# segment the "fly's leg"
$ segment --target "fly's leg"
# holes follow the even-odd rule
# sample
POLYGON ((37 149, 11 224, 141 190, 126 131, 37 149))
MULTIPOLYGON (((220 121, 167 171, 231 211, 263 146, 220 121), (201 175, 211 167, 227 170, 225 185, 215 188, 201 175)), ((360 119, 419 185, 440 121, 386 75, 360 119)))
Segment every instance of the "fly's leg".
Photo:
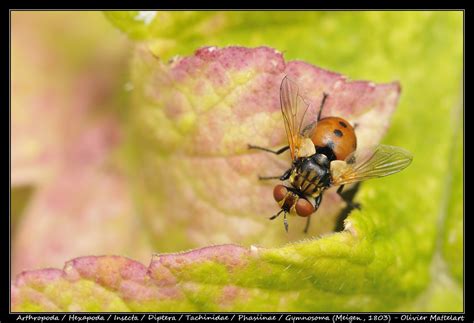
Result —
POLYGON ((264 180, 279 179, 282 177, 280 176, 260 176, 259 174, 258 179, 260 180, 264 180))
POLYGON ((291 174, 292 168, 291 168, 286 171, 285 172, 283 175, 279 176, 259 176, 259 180, 263 180, 278 179, 282 181, 283 181, 287 180, 290 176, 291 174))
MULTIPOLYGON (((254 149, 261 150, 272 153, 278 155, 284 152, 290 148, 289 146, 286 146, 276 151, 266 148, 252 145, 248 144, 248 149, 254 149)), ((291 169, 288 169, 283 175, 279 176, 259 176, 259 180, 263 180, 278 179, 282 181, 283 181, 289 178, 291 174, 291 169)))
POLYGON ((279 216, 283 211, 284 213, 284 224, 286 232, 288 232, 288 226, 287 217, 287 213, 286 211, 285 213, 283 209, 281 210, 276 214, 269 218, 271 220, 273 220, 279 216))
POLYGON ((289 146, 282 147, 282 148, 276 151, 266 148, 252 145, 248 144, 248 149, 255 149, 264 151, 272 153, 277 155, 281 154, 290 148, 289 146))
POLYGON ((321 118, 321 114, 327 98, 330 95, 326 93, 323 93, 323 98, 321 102, 319 111, 317 120, 318 122, 321 118))
POLYGON ((343 190, 344 186, 344 185, 342 185, 338 188, 337 193, 344 201, 350 208, 355 209, 361 209, 361 207, 360 203, 354 202, 350 199, 341 194, 343 190))
POLYGON ((308 230, 310 225, 311 215, 307 217, 307 219, 305 227, 303 232, 306 234, 307 234, 308 230))
MULTIPOLYGON (((315 198, 315 212, 317 211, 319 207, 322 200, 322 193, 315 198)), ((311 219, 311 215, 307 217, 307 219, 306 224, 303 232, 306 234, 308 231, 310 224, 311 219)))
POLYGON ((322 197, 323 195, 321 194, 319 195, 315 198, 315 212, 318 209, 322 201, 322 197))
MULTIPOLYGON (((345 220, 352 211, 354 208, 350 202, 350 205, 348 204, 342 209, 336 220, 336 225, 334 231, 336 232, 340 232, 344 230, 345 228, 345 220)), ((342 193, 344 201, 348 200, 353 201, 354 197, 357 192, 359 187, 360 187, 360 181, 353 186, 349 189, 347 189, 342 193)))

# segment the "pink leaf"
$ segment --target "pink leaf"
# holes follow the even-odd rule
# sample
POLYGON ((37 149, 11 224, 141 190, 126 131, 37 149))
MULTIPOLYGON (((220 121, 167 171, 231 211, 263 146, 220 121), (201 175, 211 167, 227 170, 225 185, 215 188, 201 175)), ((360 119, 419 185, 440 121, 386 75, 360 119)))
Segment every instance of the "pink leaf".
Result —
MULTIPOLYGON (((190 309, 197 309, 192 303, 187 302, 186 296, 193 287, 193 283, 184 284, 185 279, 179 278, 185 271, 204 263, 209 262, 225 265, 229 271, 236 267, 246 266, 249 251, 239 246, 224 245, 196 250, 181 254, 168 254, 153 259, 148 268, 140 263, 123 257, 115 256, 92 256, 77 258, 67 262, 63 270, 49 269, 22 272, 15 280, 12 291, 12 305, 13 311, 28 311, 37 309, 43 311, 110 311, 129 310, 136 311, 145 310, 150 311, 159 310, 161 305, 169 306, 175 302, 179 306, 190 309), (90 299, 84 299, 83 295, 89 295, 90 299)), ((237 287, 230 285, 223 288, 222 295, 218 297, 219 304, 225 305, 235 299, 239 292, 237 287)))
MULTIPOLYGON (((196 51, 195 55, 176 59, 167 65, 153 57, 147 48, 140 48, 136 54, 133 83, 137 85, 134 92, 134 109, 130 117, 134 121, 137 138, 133 145, 139 149, 136 168, 144 173, 137 178, 142 203, 147 205, 143 214, 153 236, 160 237, 155 246, 163 251, 169 250, 161 241, 175 240, 181 249, 238 241, 246 246, 256 242, 268 247, 307 237, 302 232, 306 219, 294 218, 290 219, 290 234, 286 234, 281 223, 269 222, 268 218, 279 210, 272 197, 272 189, 276 181, 260 182, 256 175, 279 176, 292 164, 288 154, 277 156, 247 149, 248 144, 277 149, 287 144, 283 121, 280 110, 279 91, 282 79, 286 74, 298 83, 301 95, 312 105, 306 116, 308 122, 316 119, 323 93, 330 94, 323 115, 341 116, 357 126, 358 147, 364 147, 379 143, 387 129, 399 97, 400 87, 397 82, 377 85, 367 81, 349 81, 343 76, 300 61, 285 62, 282 54, 268 47, 249 48, 235 47, 220 48, 206 47, 196 51)), ((313 216, 310 237, 334 231, 335 221, 344 205, 332 188, 324 197, 320 210, 313 216)))

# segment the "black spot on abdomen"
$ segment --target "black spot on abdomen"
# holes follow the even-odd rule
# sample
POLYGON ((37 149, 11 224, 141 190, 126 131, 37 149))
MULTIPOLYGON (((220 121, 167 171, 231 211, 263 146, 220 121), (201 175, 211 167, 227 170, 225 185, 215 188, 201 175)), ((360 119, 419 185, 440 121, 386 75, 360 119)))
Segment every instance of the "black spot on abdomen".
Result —
POLYGON ((343 133, 338 129, 336 129, 332 132, 338 137, 342 137, 343 135, 343 133))
POLYGON ((342 127, 347 128, 347 127, 346 123, 345 123, 341 121, 339 121, 339 123, 342 127))

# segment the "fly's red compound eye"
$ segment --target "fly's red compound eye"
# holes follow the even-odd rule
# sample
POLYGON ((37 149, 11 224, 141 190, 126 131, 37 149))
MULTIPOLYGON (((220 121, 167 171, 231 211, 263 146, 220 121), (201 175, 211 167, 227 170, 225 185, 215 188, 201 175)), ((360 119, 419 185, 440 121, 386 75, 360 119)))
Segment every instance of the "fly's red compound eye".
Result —
POLYGON ((284 186, 280 184, 274 187, 273 194, 275 201, 278 202, 282 201, 286 196, 288 192, 287 188, 284 186))
POLYGON ((299 216, 303 217, 307 217, 311 215, 315 210, 313 205, 310 202, 303 198, 299 198, 296 204, 296 212, 299 216))

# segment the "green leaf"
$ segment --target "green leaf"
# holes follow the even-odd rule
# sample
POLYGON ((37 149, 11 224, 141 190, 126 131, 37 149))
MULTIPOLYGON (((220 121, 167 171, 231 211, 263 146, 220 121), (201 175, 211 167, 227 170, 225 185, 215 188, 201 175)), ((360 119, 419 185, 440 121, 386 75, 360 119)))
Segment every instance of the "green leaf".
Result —
POLYGON ((450 272, 458 282, 459 284, 463 284, 463 235, 464 223, 462 215, 463 213, 463 199, 464 195, 463 186, 463 159, 464 155, 463 148, 463 129, 461 109, 458 109, 456 112, 454 125, 456 129, 451 150, 450 163, 452 171, 448 180, 448 190, 446 194, 447 202, 446 218, 441 229, 442 231, 442 252, 450 272))
MULTIPOLYGON (((260 40, 265 38, 265 43, 284 51, 287 58, 297 57, 356 76, 376 80, 399 79, 403 89, 401 105, 394 118, 385 142, 406 147, 414 153, 414 163, 403 173, 386 179, 364 183, 357 199, 364 207, 362 211, 353 212, 349 218, 350 222, 365 228, 356 230, 366 239, 367 250, 350 246, 361 253, 352 255, 356 259, 363 254, 373 255, 373 261, 361 272, 335 262, 333 273, 336 278, 324 280, 330 288, 344 287, 338 293, 357 292, 369 293, 367 302, 350 305, 346 302, 334 307, 324 302, 320 304, 324 309, 349 310, 381 310, 395 308, 403 310, 415 305, 416 310, 435 309, 436 290, 443 285, 431 275, 436 247, 440 232, 437 226, 444 193, 444 181, 452 169, 448 163, 451 143, 452 124, 446 121, 458 98, 458 90, 461 79, 462 37, 462 14, 458 12, 433 13, 389 13, 385 12, 339 13, 306 13, 297 16, 304 27, 299 26, 291 13, 286 13, 287 20, 259 13, 247 17, 250 27, 258 15, 277 20, 279 24, 268 24, 271 28, 253 28, 252 37, 242 37, 238 34, 249 33, 238 24, 217 34, 178 42, 173 50, 150 44, 150 48, 165 60, 170 52, 185 54, 200 44, 205 45, 243 44, 253 46, 261 44, 260 40), (440 67, 434 71, 429 67, 444 59, 458 62, 454 65, 440 67), (430 292, 432 302, 418 302, 418 297, 430 292), (347 277, 336 268, 347 268, 352 283, 361 289, 351 286, 347 277), (351 30, 352 26, 357 26, 357 31, 351 30), (295 39, 306 39, 299 43, 295 39)), ((179 147, 182 143, 182 136, 166 139, 161 133, 153 135, 161 141, 154 148, 167 155, 169 147, 179 147)), ((444 308, 460 310, 459 289, 454 289, 457 297, 451 297, 452 302, 444 302, 444 308)), ((152 63, 135 68, 138 86, 152 63)), ((205 237, 195 240, 197 245, 214 240, 211 235, 220 231, 209 229, 205 237)), ((281 239, 264 236, 258 239, 259 243, 270 246, 281 239)), ((239 19, 239 13, 228 13, 223 20, 231 24, 239 19)), ((207 201, 215 201, 205 185, 198 185, 199 192, 204 192, 207 201)), ((280 258, 286 269, 288 255, 300 256, 292 249, 280 258)), ((319 273, 331 272, 333 266, 331 262, 322 264, 319 273)), ((197 173, 191 171, 180 179, 193 181, 197 173)), ((206 105, 205 99, 191 100, 191 106, 206 105)), ((143 193, 140 204, 153 208, 143 193)), ((159 241, 155 247, 160 250, 169 250, 167 245, 159 241)), ((176 239, 183 249, 189 247, 184 238, 176 239)), ((206 174, 207 182, 213 182, 213 174, 206 174)), ((463 213, 457 212, 452 217, 460 220, 463 213)), ((156 203, 167 204, 169 193, 164 199, 156 203)), ((457 259, 451 262, 455 266, 461 266, 461 262, 457 259)), ((161 118, 157 117, 154 123, 162 125, 161 118)), ((164 190, 154 185, 152 192, 164 190)), ((226 195, 217 201, 233 198, 226 195)), ((213 225, 203 223, 202 229, 213 225)), ((174 182, 169 176, 164 182, 174 182)), ((243 218, 239 226, 246 226, 243 218)), ((220 230, 228 232, 222 224, 220 230)), ((265 132, 261 137, 270 138, 265 132)), ((291 235, 289 241, 297 238, 291 235)), ((312 298, 319 294, 313 292, 312 298)))
POLYGON ((149 34, 153 33, 153 25, 158 25, 152 23, 157 12, 151 11, 141 11, 106 11, 104 13, 111 23, 115 26, 121 30, 126 32, 131 39, 143 39, 147 38, 149 34))

